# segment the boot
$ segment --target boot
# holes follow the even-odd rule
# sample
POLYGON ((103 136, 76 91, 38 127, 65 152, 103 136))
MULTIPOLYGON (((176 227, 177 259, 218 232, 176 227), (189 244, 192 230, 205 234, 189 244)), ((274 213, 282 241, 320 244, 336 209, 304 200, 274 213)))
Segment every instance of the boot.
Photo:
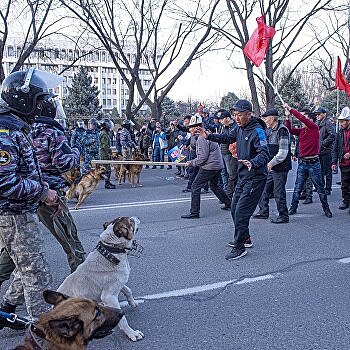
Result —
POLYGON ((116 186, 108 181, 106 181, 105 184, 105 188, 108 189, 115 189, 116 187, 116 186))
MULTIPOLYGON (((0 329, 2 329, 5 327, 7 327, 16 330, 24 330, 26 329, 26 325, 22 323, 18 322, 11 322, 6 319, 7 318, 0 317, 0 329)), ((16 307, 16 305, 13 305, 6 302, 2 302, 0 306, 0 311, 2 311, 8 313, 15 313, 16 307)))

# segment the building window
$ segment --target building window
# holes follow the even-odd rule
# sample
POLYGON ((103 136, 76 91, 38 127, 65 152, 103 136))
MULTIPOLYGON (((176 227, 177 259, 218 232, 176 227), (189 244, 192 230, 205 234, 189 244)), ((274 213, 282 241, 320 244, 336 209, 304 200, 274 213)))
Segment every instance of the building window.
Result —
POLYGON ((13 57, 14 55, 14 50, 13 46, 8 46, 8 57, 13 57))

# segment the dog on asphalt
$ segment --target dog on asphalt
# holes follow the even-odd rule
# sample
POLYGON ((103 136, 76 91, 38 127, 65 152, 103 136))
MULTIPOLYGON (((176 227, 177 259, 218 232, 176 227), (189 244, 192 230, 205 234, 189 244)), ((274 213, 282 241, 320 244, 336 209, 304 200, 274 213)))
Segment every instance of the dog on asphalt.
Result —
POLYGON ((52 310, 41 315, 38 321, 30 325, 26 334, 23 345, 15 347, 15 350, 84 350, 90 340, 102 338, 112 333, 113 328, 116 326, 123 316, 121 310, 116 309, 99 304, 95 301, 90 299, 70 297, 55 291, 44 291, 44 300, 55 307, 52 310))
POLYGON ((79 199, 74 209, 78 209, 81 205, 86 199, 93 191, 96 187, 99 181, 105 177, 106 168, 102 166, 98 166, 90 170, 86 174, 75 180, 69 188, 66 194, 66 199, 69 200, 73 198, 73 197, 79 199))
MULTIPOLYGON (((106 222, 103 226, 104 231, 100 234, 100 241, 96 249, 89 254, 84 262, 78 266, 75 272, 68 276, 58 288, 58 292, 72 296, 90 298, 98 301, 108 306, 120 309, 119 298, 120 291, 124 294, 129 304, 133 307, 137 306, 130 288, 126 286, 129 278, 130 268, 128 260, 127 251, 132 250, 135 235, 137 231, 140 222, 137 217, 118 217, 110 222, 106 222)), ((124 315, 118 325, 118 326, 127 336, 130 340, 135 341, 143 339, 144 335, 141 331, 132 329, 129 325, 124 315)))
MULTIPOLYGON (((125 184, 126 178, 127 175, 129 183, 131 183, 131 187, 135 188, 135 176, 137 179, 137 185, 138 187, 142 187, 141 183, 140 182, 140 175, 143 168, 143 165, 133 164, 122 164, 124 165, 120 165, 119 171, 118 184, 121 185, 123 181, 125 184)), ((135 152, 130 160, 141 161, 147 160, 145 159, 147 158, 143 154, 135 152)), ((116 170, 115 168, 115 172, 116 174, 116 170)))

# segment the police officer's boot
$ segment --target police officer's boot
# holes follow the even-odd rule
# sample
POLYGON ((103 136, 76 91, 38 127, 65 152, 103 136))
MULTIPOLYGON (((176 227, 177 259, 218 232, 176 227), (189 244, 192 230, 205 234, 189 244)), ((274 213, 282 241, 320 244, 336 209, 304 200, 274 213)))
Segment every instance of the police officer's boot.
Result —
MULTIPOLYGON (((22 330, 26 329, 26 325, 22 323, 16 322, 11 322, 2 316, 0 318, 0 329, 2 329, 5 327, 6 327, 17 330, 22 330)), ((16 307, 16 305, 13 305, 6 302, 2 302, 0 306, 0 311, 11 314, 11 313, 15 313, 16 307)))
POLYGON ((106 181, 105 184, 105 188, 108 189, 114 189, 117 187, 113 184, 109 182, 111 181, 106 181))

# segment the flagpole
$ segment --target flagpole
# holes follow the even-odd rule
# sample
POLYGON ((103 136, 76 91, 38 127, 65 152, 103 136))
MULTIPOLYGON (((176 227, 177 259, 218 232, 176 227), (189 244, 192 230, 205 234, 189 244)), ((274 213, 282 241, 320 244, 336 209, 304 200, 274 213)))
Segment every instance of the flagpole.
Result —
POLYGON ((339 89, 337 89, 337 117, 339 113, 339 89))
POLYGON ((270 85, 273 89, 275 93, 278 97, 280 100, 283 106, 284 102, 285 103, 278 91, 276 87, 267 76, 263 70, 261 66, 258 67, 258 68, 263 77, 270 85))

